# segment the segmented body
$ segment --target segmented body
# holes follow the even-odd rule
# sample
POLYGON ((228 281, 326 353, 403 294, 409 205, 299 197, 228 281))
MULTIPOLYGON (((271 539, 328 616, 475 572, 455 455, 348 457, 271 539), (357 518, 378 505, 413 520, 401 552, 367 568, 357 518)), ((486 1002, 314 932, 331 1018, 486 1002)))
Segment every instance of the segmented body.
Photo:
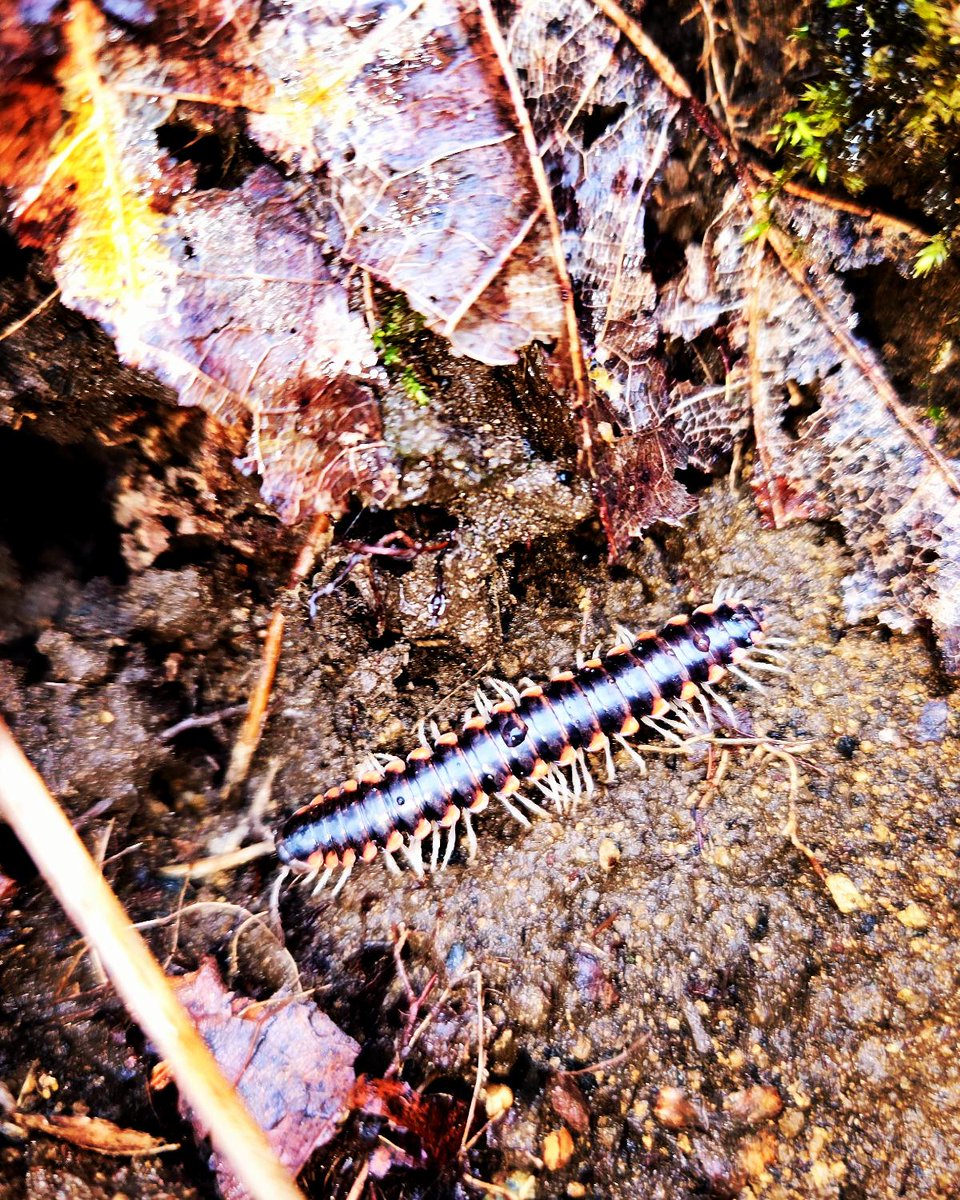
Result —
POLYGON ((276 850, 281 861, 302 869, 330 872, 340 865, 348 874, 358 858, 366 861, 412 847, 443 828, 450 832, 448 858, 456 825, 462 819, 472 838, 469 814, 479 813, 494 795, 515 812, 509 800, 525 781, 542 781, 567 766, 574 771, 584 752, 609 754, 611 738, 620 742, 637 734, 645 723, 664 732, 657 722, 699 696, 745 659, 753 646, 764 641, 761 613, 747 605, 721 603, 703 605, 691 614, 675 617, 658 632, 648 632, 553 678, 549 683, 527 687, 468 720, 462 732, 440 734, 433 746, 421 745, 404 760, 392 759, 384 768, 330 789, 292 815, 280 829, 276 850))

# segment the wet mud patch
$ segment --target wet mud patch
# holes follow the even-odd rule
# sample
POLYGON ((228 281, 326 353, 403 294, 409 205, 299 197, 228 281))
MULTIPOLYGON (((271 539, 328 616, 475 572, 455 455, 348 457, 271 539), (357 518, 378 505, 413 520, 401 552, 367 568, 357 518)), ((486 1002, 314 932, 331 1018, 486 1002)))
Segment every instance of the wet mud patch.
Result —
MULTIPOLYGON (((714 483, 684 531, 657 531, 611 568, 583 492, 571 486, 564 458, 543 459, 502 375, 478 373, 455 406, 440 395, 424 417, 397 395, 385 406, 405 452, 405 504, 380 525, 347 517, 337 536, 371 545, 396 528, 418 541, 450 537, 451 545, 398 562, 333 548, 308 586, 285 598, 286 636, 269 722, 244 793, 221 798, 223 772, 272 602, 296 546, 208 446, 194 418, 166 407, 108 422, 113 447, 92 449, 80 399, 32 431, 81 459, 100 517, 64 526, 96 534, 89 552, 78 535, 50 542, 47 558, 6 536, 0 555, 4 582, 0 707, 88 840, 134 919, 165 922, 146 932, 171 969, 192 969, 206 949, 217 952, 229 983, 262 997, 294 977, 362 1048, 363 1069, 384 1071, 402 1034, 407 1006, 393 951, 404 929, 403 964, 416 993, 436 974, 427 1023, 406 1057, 405 1078, 469 1096, 477 1065, 476 971, 484 984, 483 1037, 491 1087, 508 1085, 515 1101, 471 1152, 471 1173, 523 1193, 551 1196, 948 1196, 957 1190, 957 858, 958 706, 922 638, 844 624, 841 587, 850 561, 830 531, 809 524, 779 534, 761 528, 750 497, 714 483), (784 835, 790 787, 785 764, 738 755, 715 793, 705 792, 706 759, 648 753, 646 776, 627 760, 567 817, 554 814, 525 829, 504 813, 483 814, 477 862, 462 853, 429 884, 359 868, 336 903, 287 885, 278 898, 282 931, 244 923, 267 909, 276 868, 265 859, 195 886, 162 879, 157 868, 229 845, 259 790, 271 822, 350 773, 365 752, 410 749, 420 717, 456 725, 482 677, 542 676, 615 639, 615 625, 654 626, 723 585, 764 606, 773 632, 794 639, 787 675, 765 678, 766 694, 726 688, 745 729, 815 743, 803 756, 796 828, 833 882, 833 893, 784 835), (218 503, 226 536, 212 535, 218 503)), ((0 869, 15 885, 0 903, 0 1078, 15 1091, 31 1071, 57 1081, 32 1097, 39 1110, 87 1111, 185 1143, 185 1151, 113 1178, 124 1195, 214 1194, 187 1130, 147 1086, 154 1059, 26 863, 2 840, 0 869)), ((8 1195, 99 1194, 104 1161, 74 1151, 55 1166, 49 1146, 38 1140, 0 1153, 0 1180, 8 1195)), ((348 1140, 310 1167, 312 1195, 348 1192, 360 1151, 348 1140)), ((384 1195, 457 1194, 464 1185, 393 1172, 384 1195)))

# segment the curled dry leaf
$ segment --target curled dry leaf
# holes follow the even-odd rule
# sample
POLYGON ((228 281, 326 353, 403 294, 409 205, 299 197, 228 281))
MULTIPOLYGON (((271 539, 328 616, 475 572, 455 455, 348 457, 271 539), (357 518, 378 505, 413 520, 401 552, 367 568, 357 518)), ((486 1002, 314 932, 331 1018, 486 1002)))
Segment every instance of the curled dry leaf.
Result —
MULTIPOLYGON (((208 958, 197 971, 173 981, 178 995, 223 1069, 264 1131, 281 1161, 297 1175, 315 1149, 329 1142, 348 1113, 356 1077, 352 1065, 359 1051, 358 1044, 339 1029, 310 999, 277 998, 259 1003, 226 990, 214 962, 208 958)), ((240 1200, 245 1194, 219 1158, 214 1158, 221 1189, 226 1200, 240 1200)), ((200 1136, 205 1136, 205 1130, 195 1125, 200 1136)))
POLYGON ((49 1136, 99 1154, 122 1157, 144 1157, 179 1149, 178 1144, 170 1144, 141 1131, 121 1127, 108 1120, 80 1115, 55 1115, 49 1118, 38 1114, 18 1113, 12 1118, 21 1129, 49 1136))

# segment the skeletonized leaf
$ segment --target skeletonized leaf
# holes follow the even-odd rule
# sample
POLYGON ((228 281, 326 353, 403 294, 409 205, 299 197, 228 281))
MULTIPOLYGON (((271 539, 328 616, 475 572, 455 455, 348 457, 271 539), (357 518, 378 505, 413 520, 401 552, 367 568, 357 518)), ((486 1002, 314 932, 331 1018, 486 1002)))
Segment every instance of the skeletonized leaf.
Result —
POLYGON ((103 323, 126 361, 152 371, 177 391, 182 404, 199 404, 239 435, 248 435, 247 461, 263 475, 265 495, 289 521, 306 512, 338 510, 351 490, 382 501, 393 486, 393 471, 381 439, 378 407, 369 386, 375 378, 376 354, 363 321, 349 310, 345 291, 324 263, 308 216, 298 206, 295 189, 267 167, 259 170, 233 191, 193 191, 191 170, 178 166, 157 147, 156 131, 170 115, 174 101, 163 98, 167 66, 152 47, 110 38, 103 19, 88 0, 75 0, 64 30, 68 48, 57 70, 65 121, 43 156, 31 149, 33 111, 48 130, 49 96, 35 96, 36 105, 0 149, 8 183, 17 190, 16 224, 22 241, 46 249, 65 302, 103 323))
MULTIPOLYGON (((858 569, 844 586, 849 619, 877 616, 896 629, 909 629, 917 616, 929 621, 939 636, 947 668, 960 670, 960 468, 939 453, 932 436, 897 395, 875 353, 857 337, 854 304, 833 267, 874 261, 884 246, 876 230, 865 226, 866 245, 856 241, 851 218, 841 236, 827 224, 811 242, 795 243, 774 223, 764 237, 747 244, 743 235, 755 215, 738 187, 728 192, 723 209, 701 247, 689 248, 687 270, 665 300, 661 314, 666 330, 690 341, 710 326, 722 324, 738 358, 722 390, 739 407, 748 396, 756 438, 758 463, 755 484, 761 505, 776 525, 801 517, 834 517, 843 524, 858 569)), ((790 202, 790 227, 813 228, 801 202, 790 202)), ((682 436, 687 412, 699 413, 680 396, 673 402, 682 436)), ((889 254, 906 254, 897 233, 889 254)))
POLYGON ((612 518, 608 531, 615 551, 654 520, 677 521, 695 506, 673 474, 686 463, 683 447, 665 424, 662 376, 654 359, 659 337, 656 287, 645 266, 644 219, 652 186, 673 143, 678 103, 621 40, 613 25, 585 0, 565 0, 560 6, 540 0, 526 0, 513 17, 508 32, 512 58, 523 86, 552 185, 586 348, 591 355, 600 448, 597 457, 598 488, 609 504, 612 518), (622 428, 622 437, 604 435, 612 420, 622 428))

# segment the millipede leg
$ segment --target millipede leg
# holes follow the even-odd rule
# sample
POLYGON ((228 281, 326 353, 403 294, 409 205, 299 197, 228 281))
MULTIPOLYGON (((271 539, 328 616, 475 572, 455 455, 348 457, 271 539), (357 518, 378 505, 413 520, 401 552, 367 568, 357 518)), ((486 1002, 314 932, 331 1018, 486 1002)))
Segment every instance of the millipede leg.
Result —
POLYGON ((520 810, 516 808, 506 796, 501 793, 496 793, 497 798, 511 815, 520 823, 527 828, 532 828, 531 822, 520 810))
POLYGON ((752 670, 765 671, 769 673, 784 675, 791 673, 786 668, 780 665, 755 658, 747 655, 741 662, 750 666, 752 670))
POLYGON ((464 809, 462 813, 467 843, 468 851, 467 857, 469 862, 473 862, 477 856, 478 848, 478 844, 476 834, 473 827, 471 815, 467 809, 464 809))
POLYGON ((509 701, 515 705, 521 704, 521 698, 519 690, 513 685, 506 681, 504 681, 493 677, 485 679, 485 683, 495 691, 499 695, 501 699, 509 701))
POLYGON ((595 788, 595 784, 592 773, 582 748, 577 751, 577 756, 576 761, 582 776, 584 789, 585 793, 588 798, 594 794, 595 788))
POLYGON ((560 815, 565 814, 573 798, 568 780, 561 770, 553 763, 546 776, 536 782, 537 788, 555 804, 560 815))
POLYGON ((616 770, 613 758, 610 739, 608 736, 605 740, 603 750, 604 750, 606 770, 606 783, 613 783, 616 779, 616 770))
POLYGON ((456 844, 457 828, 456 822, 448 827, 446 846, 440 869, 446 868, 450 861, 456 844))
POLYGON ((733 728, 737 728, 738 724, 736 715, 732 707, 726 697, 716 691, 708 682, 701 685, 703 691, 710 697, 711 701, 717 704, 728 718, 729 723, 733 728))
POLYGON ((393 855, 390 851, 384 849, 382 856, 387 870, 392 874, 401 876, 402 872, 393 855))
POLYGON ((431 872, 435 873, 438 869, 439 857, 439 853, 441 841, 441 836, 439 828, 437 824, 433 822, 431 839, 432 845, 431 849, 430 868, 431 872))
POLYGON ((418 840, 414 839, 403 842, 403 851, 408 863, 419 881, 425 878, 425 870, 423 861, 421 845, 418 840))
POLYGON ((312 895, 317 895, 324 889, 332 874, 332 868, 326 868, 319 876, 315 886, 312 891, 312 895))
POLYGON ((522 792, 517 792, 516 798, 528 811, 538 816, 549 817, 549 813, 543 807, 538 804, 527 794, 522 792))
POLYGON ((646 762, 636 749, 623 735, 619 734, 614 734, 614 738, 620 746, 628 755, 635 764, 640 768, 643 775, 647 774, 646 762))
POLYGON ((768 690, 762 684, 747 673, 734 664, 730 663, 727 668, 729 672, 753 689, 761 693, 766 694, 768 690))
POLYGON ((331 897, 336 897, 345 885, 353 870, 353 865, 352 863, 343 869, 339 878, 331 893, 331 897))
POLYGON ((660 737, 677 745, 682 745, 684 740, 680 737, 671 729, 662 724, 656 719, 649 716, 644 716, 640 721, 656 731, 660 737))

